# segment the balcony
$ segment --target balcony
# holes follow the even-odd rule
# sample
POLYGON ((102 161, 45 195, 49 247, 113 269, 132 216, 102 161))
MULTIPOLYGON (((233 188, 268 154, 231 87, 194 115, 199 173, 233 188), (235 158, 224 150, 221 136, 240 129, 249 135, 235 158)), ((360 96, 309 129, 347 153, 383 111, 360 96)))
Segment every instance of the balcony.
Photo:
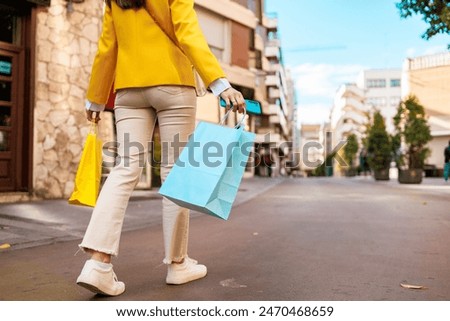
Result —
POLYGON ((280 94, 280 89, 272 87, 270 87, 269 90, 269 98, 272 99, 279 99, 281 95, 280 94))
POLYGON ((276 75, 268 75, 267 77, 266 75, 265 85, 269 87, 278 87, 279 85, 279 77, 276 75))
POLYGON ((357 112, 353 111, 347 111, 343 113, 342 119, 348 119, 352 120, 353 123, 362 125, 367 123, 368 121, 367 117, 357 112))
POLYGON ((365 94, 364 89, 360 88, 355 85, 351 84, 344 84, 346 85, 342 85, 338 90, 337 96, 338 95, 339 95, 345 98, 356 97, 361 98, 365 96, 365 94))
POLYGON ((272 125, 273 124, 279 125, 280 123, 280 118, 277 112, 277 115, 273 115, 269 116, 269 121, 272 125))
POLYGON ((271 39, 266 42, 266 47, 274 47, 281 48, 281 43, 280 39, 271 39))
POLYGON ((264 111, 264 114, 269 115, 278 115, 278 111, 280 107, 278 105, 274 104, 270 104, 264 111))
POLYGON ((265 56, 265 57, 270 58, 279 58, 280 48, 278 47, 272 46, 270 47, 266 47, 264 52, 265 56))
POLYGON ((356 110, 361 112, 362 113, 368 111, 367 107, 359 100, 356 99, 352 97, 350 98, 340 98, 340 99, 336 101, 336 106, 340 108, 342 110, 356 110))
POLYGON ((265 103, 262 103, 262 111, 263 115, 275 115, 277 114, 277 110, 279 107, 277 105, 265 103))
POLYGON ((273 31, 278 29, 278 18, 274 15, 268 16, 264 15, 263 18, 263 26, 269 31, 273 31))
POLYGON ((266 72, 272 72, 272 66, 269 61, 266 57, 262 57, 262 70, 266 72))
POLYGON ((280 72, 281 68, 281 64, 277 63, 273 64, 270 64, 269 71, 276 73, 276 72, 280 72))
POLYGON ((255 34, 255 49, 257 50, 264 51, 265 46, 264 44, 264 40, 259 34, 255 34))

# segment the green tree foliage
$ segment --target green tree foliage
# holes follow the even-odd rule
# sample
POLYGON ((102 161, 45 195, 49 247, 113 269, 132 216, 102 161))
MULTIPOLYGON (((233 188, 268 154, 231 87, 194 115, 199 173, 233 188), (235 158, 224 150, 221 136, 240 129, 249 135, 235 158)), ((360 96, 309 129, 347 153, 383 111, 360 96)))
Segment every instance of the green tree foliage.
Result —
POLYGON ((426 145, 432 138, 430 130, 425 114, 425 109, 414 95, 411 95, 399 104, 396 115, 394 118, 394 122, 397 132, 393 139, 395 147, 399 150, 403 142, 406 146, 406 150, 402 153, 397 153, 398 156, 397 161, 399 166, 407 165, 409 169, 419 169, 423 168, 425 160, 429 155, 430 151, 426 146, 426 145))
POLYGON ((329 154, 328 156, 327 154, 325 161, 319 167, 315 168, 312 172, 312 176, 328 176, 328 174, 331 174, 332 176, 333 169, 332 171, 333 165, 333 160, 336 155, 336 152, 329 154))
POLYGON ((373 123, 369 127, 367 138, 366 143, 367 141, 368 162, 370 167, 374 170, 381 170, 389 168, 392 157, 391 155, 392 151, 391 143, 391 139, 389 135, 386 130, 385 120, 379 111, 374 113, 373 119, 373 123))
MULTIPOLYGON (((395 5, 399 9, 401 18, 406 18, 410 17, 414 14, 418 14, 423 16, 423 19, 429 26, 422 36, 424 39, 428 40, 437 34, 441 33, 446 34, 450 34, 450 0, 402 0, 395 5)), ((449 48, 450 50, 450 43, 449 48)))
POLYGON ((359 148, 357 137, 355 134, 352 134, 348 136, 346 145, 344 147, 344 151, 343 149, 344 154, 344 158, 351 168, 352 166, 353 168, 355 158, 359 148))

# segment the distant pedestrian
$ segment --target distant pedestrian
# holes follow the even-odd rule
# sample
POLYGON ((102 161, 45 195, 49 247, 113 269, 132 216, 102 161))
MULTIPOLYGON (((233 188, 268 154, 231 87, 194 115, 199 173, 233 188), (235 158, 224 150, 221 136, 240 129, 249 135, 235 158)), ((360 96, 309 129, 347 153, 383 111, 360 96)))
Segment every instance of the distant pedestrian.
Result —
MULTIPOLYGON (((111 87, 114 81, 116 94, 114 110, 115 114, 118 145, 118 163, 112 170, 103 186, 80 248, 90 255, 76 283, 96 293, 114 296, 122 294, 125 290, 125 284, 117 279, 111 263, 111 256, 118 256, 119 244, 124 216, 130 196, 142 172, 142 164, 146 163, 148 155, 148 146, 153 134, 155 119, 159 122, 163 153, 167 158, 161 165, 161 178, 164 182, 180 151, 174 149, 175 141, 186 143, 195 126, 196 99, 193 65, 205 83, 215 95, 224 99, 228 106, 232 104, 235 111, 244 112, 245 101, 242 94, 230 86, 219 63, 210 50, 200 28, 194 8, 194 0, 153 1, 149 0, 106 0, 102 34, 100 38, 87 93, 87 117, 89 121, 99 122, 99 115, 108 99, 111 87)), ((168 267, 166 284, 181 284, 204 277, 208 271, 205 266, 188 257, 189 210, 178 206, 167 199, 163 199, 162 219, 165 254, 164 262, 168 267)))
POLYGON ((360 153, 359 157, 360 165, 360 169, 364 176, 366 176, 369 169, 367 159, 367 152, 365 148, 363 148, 360 153))
POLYGON ((445 162, 444 167, 444 177, 445 181, 449 181, 448 180, 450 173, 450 140, 449 143, 447 147, 445 148, 444 153, 445 162))
POLYGON ((272 172, 273 172, 272 168, 273 162, 272 157, 270 152, 267 152, 264 156, 264 165, 265 165, 267 169, 267 173, 268 177, 272 177, 272 172))

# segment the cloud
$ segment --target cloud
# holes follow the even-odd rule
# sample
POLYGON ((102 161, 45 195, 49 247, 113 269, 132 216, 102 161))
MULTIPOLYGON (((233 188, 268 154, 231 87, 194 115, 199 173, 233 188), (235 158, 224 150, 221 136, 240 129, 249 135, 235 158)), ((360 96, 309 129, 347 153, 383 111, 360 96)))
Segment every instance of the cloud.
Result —
POLYGON ((417 50, 414 48, 408 48, 406 51, 406 57, 411 58, 416 56, 416 54, 417 50))
POLYGON ((440 45, 438 46, 433 46, 425 48, 424 49, 420 51, 413 47, 407 49, 406 52, 406 57, 411 58, 428 55, 433 55, 438 53, 447 52, 448 52, 447 46, 445 45, 440 45))
POLYGON ((323 103, 314 103, 312 104, 304 104, 299 106, 298 111, 298 119, 301 124, 320 124, 328 121, 330 113, 331 104, 323 103))
POLYGON ((296 87, 299 96, 312 96, 325 97, 331 99, 333 99, 335 93, 339 86, 342 84, 350 82, 356 82, 358 74, 365 68, 361 65, 343 65, 321 64, 317 64, 305 63, 307 64, 296 65, 292 70, 292 74, 296 82, 296 87))
POLYGON ((448 52, 447 46, 443 45, 439 46, 435 46, 427 48, 424 52, 423 55, 431 55, 439 53, 448 52))
POLYGON ((295 81, 299 105, 299 119, 301 123, 322 123, 327 121, 329 117, 329 112, 332 105, 335 94, 340 85, 351 82, 356 82, 359 73, 366 68, 364 66, 356 64, 339 65, 327 64, 319 64, 305 63, 290 68, 293 77, 295 81))

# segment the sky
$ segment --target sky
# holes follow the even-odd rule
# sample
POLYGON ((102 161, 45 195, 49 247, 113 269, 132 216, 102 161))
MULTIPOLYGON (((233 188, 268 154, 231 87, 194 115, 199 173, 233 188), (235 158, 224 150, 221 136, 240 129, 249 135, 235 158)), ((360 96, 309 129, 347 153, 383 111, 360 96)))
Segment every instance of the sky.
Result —
POLYGON ((266 13, 277 13, 279 36, 281 40, 284 64, 289 68, 295 81, 300 123, 307 124, 322 123, 328 120, 335 92, 342 83, 356 82, 358 74, 365 69, 402 68, 405 58, 414 57, 446 51, 450 40, 450 35, 438 35, 427 41, 421 37, 427 28, 420 15, 401 20, 396 4, 397 0, 266 0, 266 13))

